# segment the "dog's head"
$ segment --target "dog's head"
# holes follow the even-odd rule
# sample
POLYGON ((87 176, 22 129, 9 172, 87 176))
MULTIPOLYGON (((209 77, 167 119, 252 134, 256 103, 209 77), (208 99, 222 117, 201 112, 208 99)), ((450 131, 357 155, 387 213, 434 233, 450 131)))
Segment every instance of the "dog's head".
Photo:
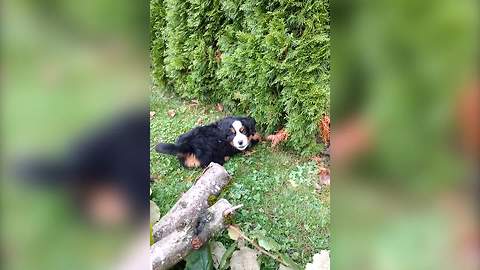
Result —
POLYGON ((252 136, 256 133, 255 127, 256 123, 254 119, 250 117, 228 117, 221 120, 218 124, 218 126, 224 133, 226 137, 227 141, 229 141, 232 146, 241 151, 244 151, 250 144, 252 136))

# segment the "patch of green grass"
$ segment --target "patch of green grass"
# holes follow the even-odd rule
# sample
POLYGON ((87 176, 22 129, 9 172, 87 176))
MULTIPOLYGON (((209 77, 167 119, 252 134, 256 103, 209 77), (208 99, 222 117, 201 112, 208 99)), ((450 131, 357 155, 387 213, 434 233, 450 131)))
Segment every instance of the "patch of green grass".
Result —
MULTIPOLYGON (((233 176, 231 184, 220 194, 234 205, 245 204, 235 215, 234 220, 248 236, 264 235, 274 239, 282 248, 282 252, 287 254, 297 262, 303 265, 310 261, 313 255, 323 249, 329 249, 330 202, 329 187, 323 188, 320 194, 315 189, 315 183, 318 179, 316 163, 309 159, 281 149, 271 149, 269 143, 263 142, 253 148, 253 153, 249 156, 241 154, 232 157, 225 165, 226 170, 233 176)), ((158 154, 152 148, 159 142, 174 142, 178 136, 196 126, 199 118, 206 124, 224 117, 225 113, 216 111, 213 106, 203 104, 191 106, 189 101, 184 101, 154 89, 151 98, 151 110, 157 112, 151 120, 151 173, 154 180, 152 184, 152 199, 159 205, 162 216, 167 212, 184 192, 190 188, 197 177, 201 175, 202 169, 188 170, 181 166, 176 157, 158 154), (175 117, 167 116, 170 109, 175 111, 175 117)), ((277 269, 275 262, 269 258, 262 258, 262 269, 277 269)), ((225 233, 216 237, 225 244, 230 245, 231 241, 225 233)))

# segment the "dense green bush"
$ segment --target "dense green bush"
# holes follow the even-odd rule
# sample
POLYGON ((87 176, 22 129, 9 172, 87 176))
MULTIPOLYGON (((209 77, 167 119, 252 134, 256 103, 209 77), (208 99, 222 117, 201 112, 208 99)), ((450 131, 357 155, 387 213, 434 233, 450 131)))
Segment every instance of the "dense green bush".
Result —
POLYGON ((152 40, 151 47, 153 80, 155 84, 166 91, 173 92, 185 98, 198 99, 208 102, 222 102, 229 111, 236 114, 249 114, 256 118, 259 125, 263 131, 270 133, 284 126, 290 134, 288 145, 303 153, 312 153, 319 150, 320 146, 317 142, 319 130, 318 124, 323 114, 328 114, 330 93, 329 82, 330 65, 329 4, 326 0, 180 0, 151 0, 151 14, 152 40))

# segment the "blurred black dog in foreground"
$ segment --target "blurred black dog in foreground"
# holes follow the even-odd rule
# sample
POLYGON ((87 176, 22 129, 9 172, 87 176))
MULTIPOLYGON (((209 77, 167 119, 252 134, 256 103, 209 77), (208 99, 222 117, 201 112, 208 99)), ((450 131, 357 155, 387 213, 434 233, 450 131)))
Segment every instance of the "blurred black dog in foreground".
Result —
POLYGON ((121 115, 112 121, 108 122, 74 143, 70 149, 57 158, 34 157, 21 161, 16 167, 18 176, 26 180, 29 185, 34 184, 38 187, 58 188, 72 196, 74 202, 79 208, 84 216, 95 223, 108 224, 128 223, 148 220, 149 199, 149 124, 148 111, 142 109, 129 112, 121 115))

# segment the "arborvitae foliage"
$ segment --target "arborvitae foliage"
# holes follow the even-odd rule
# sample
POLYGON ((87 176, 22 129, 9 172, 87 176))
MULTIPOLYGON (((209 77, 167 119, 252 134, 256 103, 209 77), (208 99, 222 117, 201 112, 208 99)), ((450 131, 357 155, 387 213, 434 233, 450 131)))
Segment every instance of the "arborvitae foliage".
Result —
POLYGON ((318 143, 319 125, 323 113, 328 115, 330 92, 329 84, 330 62, 329 3, 325 0, 151 0, 151 15, 152 39, 151 48, 154 83, 167 91, 173 92, 185 98, 198 99, 208 102, 222 102, 230 112, 237 114, 247 114, 254 117, 263 131, 269 133, 285 126, 289 135, 288 145, 294 149, 306 154, 318 151, 320 147, 318 143))

